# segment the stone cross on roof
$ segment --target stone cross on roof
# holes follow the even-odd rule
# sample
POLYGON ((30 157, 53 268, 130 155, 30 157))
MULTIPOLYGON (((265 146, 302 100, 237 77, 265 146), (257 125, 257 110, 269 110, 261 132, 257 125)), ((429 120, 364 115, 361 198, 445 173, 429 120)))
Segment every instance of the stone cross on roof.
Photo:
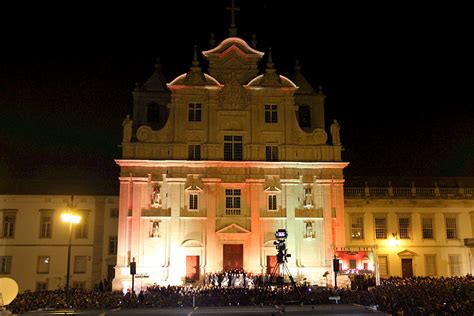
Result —
POLYGON ((240 8, 236 7, 235 6, 235 0, 232 0, 231 5, 231 7, 226 7, 226 10, 230 10, 231 12, 231 24, 229 30, 229 34, 231 37, 235 37, 237 33, 237 29, 235 25, 235 11, 240 11, 240 8))

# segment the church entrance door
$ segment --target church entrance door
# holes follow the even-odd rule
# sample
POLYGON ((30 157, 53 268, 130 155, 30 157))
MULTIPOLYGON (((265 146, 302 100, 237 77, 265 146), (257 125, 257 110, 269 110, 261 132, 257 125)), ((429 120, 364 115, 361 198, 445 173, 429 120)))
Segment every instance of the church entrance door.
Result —
POLYGON ((224 270, 243 269, 243 244, 224 244, 223 247, 223 266, 224 270))
MULTIPOLYGON (((277 264, 277 256, 273 256, 269 255, 267 257, 267 263, 266 272, 267 274, 271 274, 273 272, 274 268, 277 264)), ((279 269, 276 270, 276 275, 279 275, 279 269)))
POLYGON ((186 281, 198 281, 200 276, 199 271, 199 256, 186 256, 186 281))

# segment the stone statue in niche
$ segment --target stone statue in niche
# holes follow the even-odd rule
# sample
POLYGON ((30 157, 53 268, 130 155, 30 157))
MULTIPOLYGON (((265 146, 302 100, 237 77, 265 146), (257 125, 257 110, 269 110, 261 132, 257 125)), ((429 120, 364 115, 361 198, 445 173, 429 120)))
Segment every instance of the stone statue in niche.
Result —
POLYGON ((311 221, 307 221, 305 222, 306 224, 305 234, 304 237, 307 238, 314 238, 315 236, 313 229, 313 222, 311 221))
POLYGON ((160 237, 159 232, 159 221, 151 221, 150 234, 150 238, 158 238, 160 237))
POLYGON ((161 196, 160 189, 161 189, 159 185, 157 185, 153 187, 153 190, 151 196, 151 206, 154 207, 160 207, 162 204, 161 200, 161 196))
POLYGON ((312 189, 310 188, 305 188, 305 192, 304 205, 305 208, 309 208, 313 206, 313 200, 312 189))

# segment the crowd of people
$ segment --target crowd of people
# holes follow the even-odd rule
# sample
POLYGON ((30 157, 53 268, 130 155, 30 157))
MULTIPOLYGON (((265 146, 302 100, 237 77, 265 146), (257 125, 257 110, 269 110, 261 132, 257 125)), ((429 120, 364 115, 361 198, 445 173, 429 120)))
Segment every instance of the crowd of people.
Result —
POLYGON ((229 270, 218 273, 206 273, 204 279, 204 287, 211 287, 228 288, 226 287, 236 288, 243 287, 248 288, 261 287, 267 285, 269 279, 271 275, 269 274, 258 274, 248 273, 241 269, 234 270, 229 270))
MULTIPOLYGON (((358 304, 366 306, 371 306, 387 313, 395 315, 474 315, 474 280, 473 276, 443 278, 417 277, 406 279, 394 277, 383 280, 380 286, 368 286, 366 290, 363 284, 359 289, 343 288, 336 289, 324 287, 302 285, 296 292, 291 285, 275 286, 262 286, 258 283, 240 285, 238 279, 252 276, 246 274, 242 271, 235 271, 221 274, 221 286, 210 283, 215 277, 210 275, 205 284, 194 286, 152 286, 137 294, 96 290, 92 291, 76 289, 71 289, 69 305, 67 302, 64 290, 25 292, 19 295, 7 308, 14 313, 23 313, 30 310, 47 309, 60 309, 71 307, 82 310, 93 309, 179 307, 206 306, 244 306, 283 302, 287 303, 322 304, 331 304, 330 296, 339 295, 341 304, 358 304), (224 282, 226 274, 231 281, 224 282)), ((371 284, 372 280, 368 278, 366 284, 371 284)))

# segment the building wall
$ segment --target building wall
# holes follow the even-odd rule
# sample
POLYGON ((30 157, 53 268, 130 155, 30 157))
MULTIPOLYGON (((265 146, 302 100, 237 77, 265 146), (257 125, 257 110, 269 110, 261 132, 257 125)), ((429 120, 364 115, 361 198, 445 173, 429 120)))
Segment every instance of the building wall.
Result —
MULTIPOLYGON (((177 184, 177 195, 173 195, 173 200, 179 196, 184 206, 177 208, 175 213, 164 216, 155 216, 144 209, 144 216, 139 217, 139 248, 136 253, 137 273, 157 277, 136 279, 137 287, 175 277, 174 282, 181 283, 186 272, 185 255, 200 255, 201 274, 222 269, 222 244, 239 243, 244 244, 244 268, 256 273, 266 272, 266 256, 276 254, 274 233, 277 229, 288 228, 289 234, 287 245, 292 256, 288 264, 293 275, 298 279, 306 277, 312 282, 323 285, 327 284, 321 275, 332 268, 325 253, 327 246, 324 240, 324 218, 312 210, 298 207, 298 197, 303 195, 297 192, 303 185, 302 181, 294 181, 296 193, 282 185, 281 198, 277 202, 297 205, 292 221, 287 221, 283 206, 273 214, 267 210, 265 189, 269 183, 263 178, 258 181, 254 180, 245 185, 250 202, 245 202, 250 209, 246 218, 239 226, 231 225, 235 222, 216 214, 216 194, 224 189, 222 183, 213 178, 202 184, 199 210, 192 214, 187 208, 186 187, 191 181, 184 179, 177 184), (150 238, 151 223, 160 219, 159 238, 150 238), (312 221, 312 236, 307 236, 306 221, 312 221)), ((473 272, 472 248, 465 246, 465 239, 473 239, 474 213, 474 200, 470 194, 452 196, 448 197, 418 194, 414 196, 365 196, 362 188, 346 188, 344 205, 345 215, 344 235, 346 243, 336 242, 337 250, 346 250, 350 255, 340 259, 343 270, 349 269, 350 258, 356 259, 357 269, 363 269, 363 262, 367 263, 369 269, 374 270, 377 257, 387 256, 388 275, 402 276, 402 259, 412 259, 413 274, 417 276, 444 276, 463 275, 473 272), (387 220, 386 239, 375 239, 374 217, 383 214, 387 220), (363 216, 363 239, 352 238, 352 216, 363 216), (433 217, 433 239, 422 238, 422 218, 433 217), (456 216, 456 238, 446 238, 446 216, 456 216), (408 239, 401 238, 398 217, 409 216, 408 239), (450 268, 449 255, 460 255, 459 270, 455 274, 450 268), (435 255, 435 273, 429 273, 426 257, 435 255), (399 243, 395 243, 392 233, 396 233, 399 243)), ((68 226, 60 217, 70 200, 70 196, 1 195, 0 203, 2 237, 4 229, 4 215, 14 212, 16 216, 13 238, 0 238, 0 257, 12 256, 11 271, 0 276, 13 278, 19 285, 20 291, 35 290, 38 282, 46 282, 48 290, 65 286, 67 260, 68 226), (40 216, 42 212, 52 212, 52 238, 40 238, 40 216), (49 273, 38 273, 38 256, 50 256, 49 273)), ((76 239, 73 232, 71 255, 71 287, 77 282, 83 282, 86 288, 90 288, 99 281, 107 278, 108 265, 116 266, 125 285, 130 285, 128 261, 118 266, 115 253, 109 253, 109 236, 117 236, 118 221, 116 215, 118 208, 118 197, 106 196, 75 196, 76 209, 89 211, 89 233, 87 239, 76 239), (87 256, 86 273, 74 273, 74 256, 87 256), (101 223, 97 224, 97 218, 102 218, 101 223)), ((320 197, 324 190, 321 186, 315 185, 314 193, 315 210, 325 203, 320 197)), ((132 226, 133 216, 127 216, 127 227, 132 226)), ((147 177, 144 181, 146 188, 148 181, 147 177)), ((122 181, 128 184, 130 179, 122 181)))
MULTIPOLYGON (((354 191, 348 190, 345 201, 346 219, 347 226, 345 230, 347 239, 346 247, 350 248, 365 247, 370 247, 375 250, 376 256, 386 256, 388 260, 388 275, 402 276, 402 259, 412 259, 413 267, 413 274, 419 276, 445 276, 464 275, 473 272, 472 249, 465 245, 465 239, 473 239, 473 222, 472 213, 474 209, 474 201, 471 194, 448 196, 437 196, 433 194, 424 194, 419 192, 433 192, 433 188, 417 188, 418 193, 414 192, 402 196, 394 194, 383 196, 376 196, 368 194, 353 195, 354 191), (355 238, 351 232, 352 218, 363 215, 363 238, 355 238), (386 217, 386 238, 375 238, 375 221, 376 217, 386 217), (423 218, 432 219, 433 227, 433 238, 423 238, 423 218), (403 238, 400 233, 399 218, 409 218, 408 238, 403 238), (449 257, 454 255, 459 256, 460 261, 457 269, 451 266, 449 257), (434 270, 429 268, 427 256, 434 256, 435 265, 434 270), (455 232, 448 226, 446 218, 453 218, 455 223, 455 232), (451 232, 448 239, 448 228, 451 232)), ((407 192, 412 191, 407 187, 407 192)))
MULTIPOLYGON (((67 211, 67 206, 70 201, 70 196, 46 195, 1 195, 0 200, 1 224, 0 257, 12 257, 8 268, 4 267, 3 277, 10 277, 18 283, 20 292, 27 290, 36 290, 38 282, 45 283, 45 289, 55 289, 64 287, 66 283, 67 267, 67 257, 69 234, 69 225, 61 220, 61 214, 67 211), (42 238, 40 233, 41 227, 41 215, 45 213, 51 214, 51 233, 49 238, 42 238), (15 214, 12 237, 6 237, 5 215, 15 214), (40 256, 50 257, 47 264, 41 266, 45 269, 38 272, 38 261, 40 256)), ((70 275, 70 286, 82 286, 86 288, 90 288, 101 280, 107 277, 107 271, 104 266, 104 260, 116 261, 115 255, 102 254, 102 249, 107 248, 108 236, 117 234, 117 220, 110 217, 110 209, 118 207, 118 197, 90 196, 75 196, 73 213, 88 214, 88 225, 87 238, 76 238, 75 226, 72 231, 70 275), (85 272, 75 273, 75 259, 78 255, 85 258, 85 272)))
POLYGON ((148 277, 135 284, 135 288, 149 284, 181 284, 185 282, 186 270, 186 256, 199 256, 199 270, 202 278, 205 273, 218 272, 224 270, 223 249, 225 244, 243 244, 243 269, 253 273, 266 273, 268 256, 276 255, 277 251, 274 243, 276 230, 284 228, 288 231, 287 246, 291 254, 287 264, 295 276, 308 278, 313 282, 319 282, 324 271, 330 270, 332 254, 333 235, 337 235, 338 240, 344 240, 343 224, 332 226, 333 221, 343 221, 343 204, 332 204, 332 195, 342 197, 342 183, 340 171, 345 163, 308 163, 303 167, 296 163, 273 162, 173 161, 149 161, 119 160, 122 170, 121 185, 124 196, 120 211, 119 248, 114 289, 130 289, 132 281, 128 264, 132 259, 137 263, 137 274, 148 277), (239 213, 227 213, 225 189, 239 189, 241 193, 239 213), (189 203, 189 194, 198 194, 198 209, 190 210, 189 203), (152 193, 155 186, 160 186, 160 205, 153 205, 152 193), (276 210, 269 210, 268 194, 276 196, 276 210), (311 187, 311 205, 305 205, 305 191, 311 187), (333 168, 334 172, 330 179, 324 179, 328 168, 333 168), (153 222, 157 222, 159 232, 153 236, 153 222), (339 216, 332 219, 332 207, 339 216), (308 227, 310 221, 311 233, 308 227))

